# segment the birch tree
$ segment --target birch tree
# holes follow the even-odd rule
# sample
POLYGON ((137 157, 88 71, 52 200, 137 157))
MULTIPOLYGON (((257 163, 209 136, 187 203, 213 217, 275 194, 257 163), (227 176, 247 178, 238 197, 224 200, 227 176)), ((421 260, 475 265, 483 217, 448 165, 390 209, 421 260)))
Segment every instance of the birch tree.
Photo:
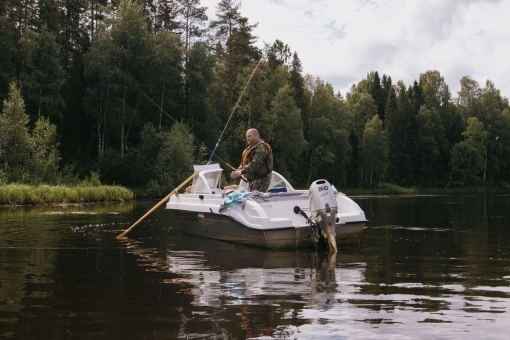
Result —
POLYGON ((468 125, 466 129, 462 134, 465 140, 455 145, 452 154, 452 171, 449 183, 446 186, 447 189, 453 180, 457 183, 459 187, 463 187, 466 185, 478 185, 482 183, 482 177, 484 170, 484 161, 486 150, 485 142, 487 133, 484 129, 483 124, 475 117, 470 117, 468 120, 468 125))
POLYGON ((376 187, 384 177, 386 160, 385 145, 385 138, 381 120, 377 114, 365 124, 361 146, 361 151, 363 162, 363 177, 365 185, 370 188, 376 187))

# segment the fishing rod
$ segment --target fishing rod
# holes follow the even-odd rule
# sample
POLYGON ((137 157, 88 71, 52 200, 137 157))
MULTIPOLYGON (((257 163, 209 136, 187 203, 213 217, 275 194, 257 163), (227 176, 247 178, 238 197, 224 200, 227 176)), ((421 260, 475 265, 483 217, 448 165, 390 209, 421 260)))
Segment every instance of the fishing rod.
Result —
MULTIPOLYGON (((188 130, 184 128, 183 124, 178 121, 167 112, 158 104, 143 91, 144 90, 139 89, 140 92, 151 102, 170 118, 171 118, 176 125, 186 134, 190 134, 188 130)), ((218 156, 215 155, 216 160, 217 160, 221 163, 228 168, 233 171, 238 170, 235 168, 227 162, 223 160, 218 156)), ((201 141, 195 136, 192 134, 189 135, 193 138, 195 142, 208 151, 212 153, 212 151, 201 141)), ((208 163, 209 165, 210 163, 210 159, 208 163)))
MULTIPOLYGON (((227 166, 230 170, 235 171, 237 169, 214 154, 217 148, 234 112, 242 97, 247 87, 259 65, 262 60, 261 58, 257 64, 255 68, 249 78, 240 96, 237 101, 225 126, 219 138, 213 151, 212 151, 202 142, 192 134, 190 134, 191 136, 196 142, 207 150, 211 152, 210 158, 207 164, 210 165, 213 155, 220 162, 227 166)), ((143 216, 130 227, 121 234, 116 237, 118 238, 122 238, 132 229, 136 226, 149 215, 160 206, 174 194, 176 193, 189 182, 199 173, 196 172, 192 175, 178 187, 174 190, 143 216)), ((183 124, 179 122, 162 108, 162 107, 152 100, 144 91, 139 88, 139 91, 147 97, 147 99, 155 105, 164 113, 173 120, 180 129, 187 135, 189 132, 183 126, 183 124)), ((248 182, 245 178, 241 176, 241 178, 244 182, 248 182)))
POLYGON ((251 74, 237 101, 233 108, 226 124, 223 130, 220 135, 220 136, 212 152, 208 162, 207 164, 210 164, 213 156, 214 156, 216 150, 227 127, 243 95, 250 82, 258 67, 262 60, 263 59, 260 59, 255 68, 251 74))

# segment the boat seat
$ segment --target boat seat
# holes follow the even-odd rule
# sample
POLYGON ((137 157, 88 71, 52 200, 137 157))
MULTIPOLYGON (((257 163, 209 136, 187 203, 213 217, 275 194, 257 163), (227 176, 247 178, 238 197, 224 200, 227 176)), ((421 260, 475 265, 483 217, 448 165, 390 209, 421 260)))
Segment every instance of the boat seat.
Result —
POLYGON ((283 187, 273 187, 268 190, 268 193, 276 193, 287 192, 287 188, 283 187))

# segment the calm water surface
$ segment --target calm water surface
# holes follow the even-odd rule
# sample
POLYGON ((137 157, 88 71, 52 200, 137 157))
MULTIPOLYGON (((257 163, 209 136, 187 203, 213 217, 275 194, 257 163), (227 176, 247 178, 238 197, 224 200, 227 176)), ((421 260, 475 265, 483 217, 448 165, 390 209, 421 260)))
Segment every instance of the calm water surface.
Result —
POLYGON ((115 237, 153 206, 156 202, 138 202, 120 205, 0 209, 0 337, 18 339, 412 339, 507 339, 510 332, 510 196, 428 196, 424 197, 398 197, 354 198, 364 210, 369 220, 360 246, 343 249, 335 256, 308 251, 268 251, 182 235, 178 226, 164 209, 159 210, 131 232, 128 239, 118 241, 115 237))

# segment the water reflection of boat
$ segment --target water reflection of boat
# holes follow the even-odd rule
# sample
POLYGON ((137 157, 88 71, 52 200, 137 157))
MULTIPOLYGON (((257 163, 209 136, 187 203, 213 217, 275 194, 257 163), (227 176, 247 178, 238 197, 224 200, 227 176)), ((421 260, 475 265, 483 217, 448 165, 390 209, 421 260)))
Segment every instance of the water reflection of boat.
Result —
POLYGON ((165 282, 183 285, 182 291, 193 296, 193 304, 204 306, 269 304, 277 304, 282 300, 291 300, 314 308, 327 309, 336 303, 335 295, 340 288, 344 293, 355 289, 348 282, 364 282, 364 264, 362 254, 329 253, 310 251, 277 251, 245 246, 186 235, 182 235, 178 243, 166 252, 165 260, 153 255, 153 249, 144 251, 141 243, 133 243, 132 249, 138 249, 134 252, 142 255, 152 263, 144 263, 151 270, 158 267, 177 276, 165 282))
POLYGON ((326 240, 331 251, 336 251, 337 244, 359 243, 366 223, 365 214, 356 203, 342 193, 338 193, 334 187, 324 180, 314 182, 309 190, 297 190, 280 174, 273 172, 268 193, 248 192, 246 183, 241 181, 230 193, 220 186, 222 170, 217 164, 202 166, 196 166, 195 171, 199 173, 185 193, 171 196, 165 208, 171 210, 181 225, 183 232, 204 237, 268 248, 305 247, 321 239, 326 240))

